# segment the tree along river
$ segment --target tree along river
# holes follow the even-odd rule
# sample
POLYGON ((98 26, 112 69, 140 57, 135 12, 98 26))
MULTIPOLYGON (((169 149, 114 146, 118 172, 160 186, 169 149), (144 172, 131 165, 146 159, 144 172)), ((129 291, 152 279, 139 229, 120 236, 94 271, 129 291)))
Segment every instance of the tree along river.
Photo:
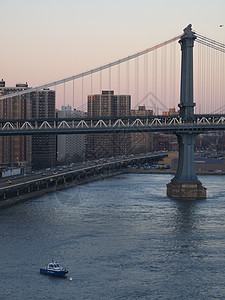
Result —
POLYGON ((0 210, 0 272, 0 299, 193 299, 225 299, 225 176, 198 176, 207 190, 207 199, 199 201, 179 201, 169 199, 166 195, 166 185, 172 177, 171 175, 152 174, 126 174, 100 181, 94 182, 38 197, 0 210), (52 259, 58 261, 70 271, 65 279, 40 274, 38 269, 47 265, 52 259))

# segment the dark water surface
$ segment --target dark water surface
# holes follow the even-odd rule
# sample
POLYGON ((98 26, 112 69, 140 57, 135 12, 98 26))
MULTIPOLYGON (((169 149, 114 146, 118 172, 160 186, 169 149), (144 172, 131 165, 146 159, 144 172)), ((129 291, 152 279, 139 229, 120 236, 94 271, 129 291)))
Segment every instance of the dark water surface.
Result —
POLYGON ((208 189, 208 196, 207 200, 185 202, 172 200, 166 196, 166 185, 172 177, 168 175, 146 174, 127 174, 46 195, 0 210, 0 299, 225 299, 225 176, 204 176, 199 178, 208 189), (41 275, 39 269, 49 263, 53 257, 70 270, 66 279, 41 275), (68 277, 74 278, 71 282, 68 277))

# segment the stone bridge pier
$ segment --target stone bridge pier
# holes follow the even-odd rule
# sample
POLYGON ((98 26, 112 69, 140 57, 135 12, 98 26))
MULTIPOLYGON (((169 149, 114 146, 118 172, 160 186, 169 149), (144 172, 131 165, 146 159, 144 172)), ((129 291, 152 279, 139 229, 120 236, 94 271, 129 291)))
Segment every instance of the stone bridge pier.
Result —
POLYGON ((176 134, 178 139, 179 151, 179 155, 177 171, 175 176, 167 186, 167 195, 172 198, 183 199, 206 199, 206 188, 202 186, 202 183, 198 179, 195 171, 194 162, 194 149, 195 139, 198 134, 183 133, 181 134, 176 134))

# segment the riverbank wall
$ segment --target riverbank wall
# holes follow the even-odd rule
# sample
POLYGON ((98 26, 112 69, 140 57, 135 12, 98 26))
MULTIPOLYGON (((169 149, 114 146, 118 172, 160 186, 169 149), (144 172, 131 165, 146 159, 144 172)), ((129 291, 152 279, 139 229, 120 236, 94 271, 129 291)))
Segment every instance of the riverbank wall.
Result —
MULTIPOLYGON (((127 173, 142 174, 169 174, 174 175, 176 171, 170 170, 164 170, 156 169, 152 170, 136 169, 123 169, 123 170, 112 172, 114 173, 106 174, 101 174, 90 177, 84 178, 80 178, 78 181, 68 182, 64 184, 45 188, 40 190, 31 192, 27 192, 26 194, 21 195, 0 201, 0 209, 8 206, 13 205, 19 202, 25 201, 45 194, 54 192, 74 187, 79 185, 84 184, 95 181, 102 180, 115 176, 127 173)), ((225 175, 225 173, 205 172, 197 172, 198 175, 225 175)))
POLYGON ((78 180, 80 181, 65 183, 67 184, 50 187, 36 191, 31 192, 21 195, 0 201, 0 209, 8 206, 13 205, 19 202, 25 201, 42 195, 58 191, 74 187, 79 185, 84 184, 95 181, 102 180, 106 179, 107 178, 119 175, 127 172, 121 171, 119 171, 114 173, 105 175, 101 174, 97 176, 96 176, 78 180))

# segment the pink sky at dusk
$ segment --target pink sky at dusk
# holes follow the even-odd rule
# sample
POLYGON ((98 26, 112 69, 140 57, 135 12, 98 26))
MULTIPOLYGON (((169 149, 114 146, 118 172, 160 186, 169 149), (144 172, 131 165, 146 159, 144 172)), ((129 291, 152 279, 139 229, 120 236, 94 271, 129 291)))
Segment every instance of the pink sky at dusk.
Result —
POLYGON ((181 34, 184 27, 191 22, 195 31, 225 44, 225 27, 219 27, 220 24, 225 24, 225 0, 205 1, 184 1, 174 0, 170 1, 130 0, 107 2, 100 0, 87 0, 79 1, 67 0, 63 1, 43 0, 36 1, 22 0, 0 0, 1 17, 0 21, 1 27, 1 53, 0 58, 1 76, 6 82, 7 86, 13 86, 17 83, 28 82, 33 87, 74 75, 97 67, 138 52, 181 34))

